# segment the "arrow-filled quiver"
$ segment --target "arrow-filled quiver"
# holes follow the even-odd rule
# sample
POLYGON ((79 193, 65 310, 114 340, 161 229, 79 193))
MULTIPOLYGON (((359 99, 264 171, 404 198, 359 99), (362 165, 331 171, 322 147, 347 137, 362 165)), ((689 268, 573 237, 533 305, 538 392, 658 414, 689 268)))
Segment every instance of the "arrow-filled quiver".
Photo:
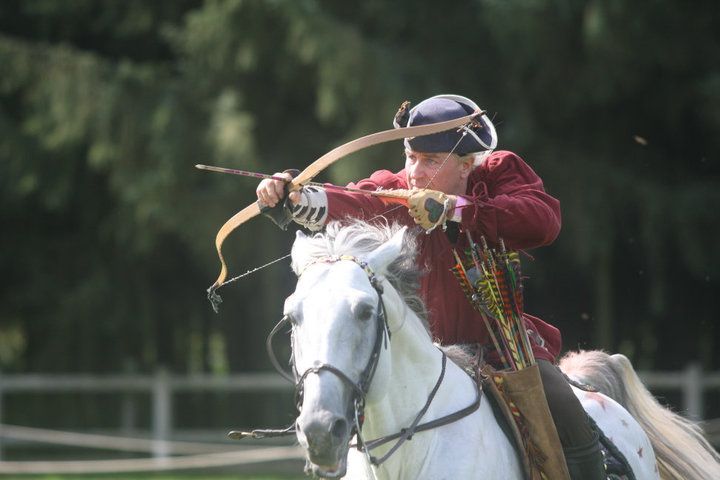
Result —
POLYGON ((469 247, 462 255, 454 251, 456 263, 451 269, 466 296, 473 306, 481 315, 493 344, 505 368, 511 370, 519 370, 534 364, 535 360, 529 340, 523 317, 523 290, 520 257, 518 251, 507 251, 501 239, 499 249, 489 249, 484 237, 480 237, 480 244, 474 242, 468 232, 469 247))

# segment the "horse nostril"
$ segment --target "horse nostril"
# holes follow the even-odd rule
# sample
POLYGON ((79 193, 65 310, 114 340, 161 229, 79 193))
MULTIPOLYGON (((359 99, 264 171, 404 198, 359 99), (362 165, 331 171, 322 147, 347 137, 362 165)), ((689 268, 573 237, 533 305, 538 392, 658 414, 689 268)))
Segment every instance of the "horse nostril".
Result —
POLYGON ((330 432, 335 438, 339 439, 343 439, 347 434, 348 424, 346 420, 341 418, 336 420, 331 427, 330 432))

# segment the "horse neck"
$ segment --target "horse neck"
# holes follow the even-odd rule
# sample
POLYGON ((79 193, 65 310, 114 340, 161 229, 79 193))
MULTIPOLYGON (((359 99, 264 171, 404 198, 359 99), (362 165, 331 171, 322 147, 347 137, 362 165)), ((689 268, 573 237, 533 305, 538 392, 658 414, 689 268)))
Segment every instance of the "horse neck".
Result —
MULTIPOLYGON (((366 438, 375 438, 396 432, 410 425, 425 404, 437 382, 442 370, 442 352, 432 343, 431 338, 422 322, 417 316, 404 302, 394 289, 386 288, 383 298, 392 335, 389 352, 383 352, 380 362, 388 362, 380 368, 386 369, 388 379, 384 393, 380 398, 369 398, 366 407, 366 426, 363 432, 366 438)), ((469 377, 456 365, 448 360, 442 384, 422 421, 434 419, 465 407, 474 400, 475 390, 469 377)), ((413 447, 421 448, 424 441, 431 441, 434 431, 430 431, 412 440, 413 447)))

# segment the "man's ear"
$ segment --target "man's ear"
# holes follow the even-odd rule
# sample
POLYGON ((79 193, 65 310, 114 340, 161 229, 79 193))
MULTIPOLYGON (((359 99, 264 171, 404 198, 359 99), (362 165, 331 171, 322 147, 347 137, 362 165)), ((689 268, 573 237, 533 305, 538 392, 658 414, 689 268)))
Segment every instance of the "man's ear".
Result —
POLYGON ((474 166, 474 161, 475 159, 473 155, 467 155, 459 158, 460 164, 461 176, 463 179, 468 177, 472 171, 474 166))

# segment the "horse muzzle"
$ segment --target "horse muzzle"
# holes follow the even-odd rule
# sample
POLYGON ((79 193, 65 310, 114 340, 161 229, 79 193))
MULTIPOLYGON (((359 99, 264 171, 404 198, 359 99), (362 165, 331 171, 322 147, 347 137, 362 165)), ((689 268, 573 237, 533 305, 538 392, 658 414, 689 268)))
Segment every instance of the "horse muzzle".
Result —
POLYGON ((321 411, 299 417, 297 423, 297 437, 300 444, 306 451, 307 464, 306 471, 322 478, 339 478, 345 475, 347 466, 347 457, 351 426, 350 421, 345 417, 333 414, 327 411, 321 411))
POLYGON ((331 466, 314 464, 310 460, 306 460, 305 474, 324 479, 337 479, 345 476, 347 469, 347 461, 345 456, 338 464, 331 466))

